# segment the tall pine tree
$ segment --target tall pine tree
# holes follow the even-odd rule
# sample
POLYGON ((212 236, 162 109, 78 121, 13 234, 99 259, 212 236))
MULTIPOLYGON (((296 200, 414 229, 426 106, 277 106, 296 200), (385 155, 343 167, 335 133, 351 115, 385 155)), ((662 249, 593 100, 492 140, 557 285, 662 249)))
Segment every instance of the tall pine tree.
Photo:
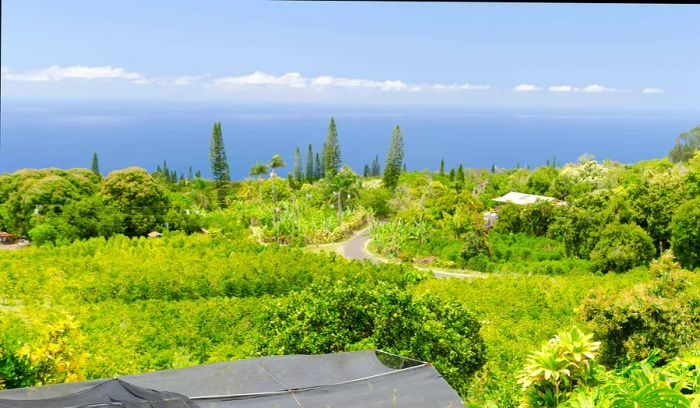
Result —
POLYGON ((404 153, 404 138, 399 126, 397 125, 394 129, 390 143, 384 168, 384 174, 383 181, 385 187, 392 189, 396 187, 400 175, 403 167, 404 153))
POLYGON ((445 159, 441 159, 438 175, 441 177, 443 177, 445 175, 444 160, 445 159))
POLYGON ((456 180, 455 186, 458 191, 461 191, 465 186, 465 177, 462 164, 460 163, 455 176, 456 180))
POLYGON ((298 181, 302 181, 304 176, 303 168, 301 160, 301 156, 300 149, 297 145, 294 156, 293 163, 293 169, 292 174, 294 178, 298 181))
POLYGON ((310 182, 314 180, 315 179, 314 172, 314 159, 312 146, 310 143, 307 150, 306 165, 305 179, 310 182))
POLYGON ((378 156, 377 154, 373 163, 372 170, 372 176, 377 177, 379 177, 381 174, 381 168, 378 156))
POLYGON ((99 176, 100 174, 98 159, 97 153, 95 152, 94 151, 92 158, 91 167, 91 171, 95 174, 99 176))
POLYGON ((323 156, 324 176, 335 176, 340 168, 341 160, 341 154, 335 121, 332 116, 328 129, 327 137, 324 146, 323 156))
POLYGON ((223 208, 225 205, 226 186, 228 181, 230 181, 229 165, 227 160, 224 142, 222 134, 220 122, 214 123, 210 146, 210 161, 213 175, 217 185, 217 195, 219 207, 223 208))
POLYGON ((315 154, 314 167, 314 177, 315 179, 319 179, 323 177, 323 171, 324 173, 322 162, 321 162, 319 153, 318 152, 315 154))

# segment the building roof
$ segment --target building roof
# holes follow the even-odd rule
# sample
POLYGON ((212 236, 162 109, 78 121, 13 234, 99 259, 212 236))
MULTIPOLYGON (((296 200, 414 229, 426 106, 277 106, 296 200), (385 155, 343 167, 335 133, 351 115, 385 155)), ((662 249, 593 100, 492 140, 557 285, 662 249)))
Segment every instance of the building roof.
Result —
POLYGON ((3 231, 0 231, 0 238, 13 237, 14 237, 14 235, 3 231))
POLYGON ((494 201, 505 203, 511 203, 523 205, 526 204, 532 204, 538 201, 550 201, 558 204, 565 203, 557 198, 552 197, 536 195, 529 194, 517 192, 510 192, 498 198, 491 199, 494 201))
MULTIPOLYGON (((431 364, 372 350, 312 356, 306 355, 273 356, 219 363, 119 377, 120 384, 112 384, 117 391, 124 387, 135 387, 157 393, 145 395, 149 398, 162 398, 163 394, 178 395, 201 407, 225 408, 314 407, 362 407, 373 408, 397 406, 408 408, 463 406, 461 399, 431 364)), ((84 404, 84 395, 99 386, 113 380, 94 380, 90 381, 0 391, 0 408, 22 408, 30 406, 50 406, 57 399, 65 401, 77 398, 84 404)))
POLYGON ((152 237, 159 237, 163 235, 159 232, 153 231, 147 234, 149 235, 147 236, 152 237))

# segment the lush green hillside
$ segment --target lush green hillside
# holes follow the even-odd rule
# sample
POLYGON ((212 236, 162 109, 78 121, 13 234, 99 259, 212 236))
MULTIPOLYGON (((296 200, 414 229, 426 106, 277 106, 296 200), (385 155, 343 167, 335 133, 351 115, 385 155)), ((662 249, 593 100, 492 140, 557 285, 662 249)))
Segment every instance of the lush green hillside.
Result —
POLYGON ((33 246, 0 252, 0 386, 15 387, 103 377, 276 353, 316 353, 378 348, 433 362, 455 389, 474 403, 494 406, 605 406, 606 401, 654 392, 681 406, 700 390, 698 357, 700 330, 700 154, 681 139, 673 157, 627 165, 584 157, 578 162, 532 169, 465 169, 416 172, 402 171, 403 140, 398 127, 393 138, 390 170, 380 179, 377 159, 361 177, 341 165, 334 149, 326 151, 329 162, 303 171, 298 157, 287 180, 273 174, 286 163, 277 155, 269 164, 272 176, 260 162, 250 171, 254 179, 231 182, 223 169, 215 182, 192 176, 179 178, 165 167, 151 174, 137 167, 113 172, 105 177, 84 169, 24 170, 0 176, 0 229, 31 239, 33 246), (305 250, 305 245, 340 241, 368 224, 373 226, 371 249, 401 263, 376 265, 305 250), (495 228, 487 228, 483 214, 497 205, 492 199, 511 191, 552 196, 564 203, 500 204, 495 228), (435 279, 428 270, 435 267, 484 271, 484 279, 435 279), (149 231, 163 232, 163 238, 146 238, 149 231), (558 373, 554 381, 543 372, 558 373))

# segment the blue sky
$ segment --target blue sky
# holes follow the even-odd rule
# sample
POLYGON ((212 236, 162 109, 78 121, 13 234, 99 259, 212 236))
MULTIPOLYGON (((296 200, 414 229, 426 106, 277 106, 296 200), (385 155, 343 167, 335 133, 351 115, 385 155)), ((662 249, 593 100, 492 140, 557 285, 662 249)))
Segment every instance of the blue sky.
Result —
POLYGON ((440 106, 618 108, 700 111, 700 5, 422 4, 243 1, 148 1, 4 0, 2 20, 2 99, 29 99, 216 101, 301 103, 411 104, 440 106))

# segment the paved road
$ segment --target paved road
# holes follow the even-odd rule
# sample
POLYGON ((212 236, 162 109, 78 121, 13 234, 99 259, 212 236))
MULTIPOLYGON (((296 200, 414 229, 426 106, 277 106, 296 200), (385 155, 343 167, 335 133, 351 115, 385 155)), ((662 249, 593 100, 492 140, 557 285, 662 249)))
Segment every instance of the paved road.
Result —
POLYGON ((361 260, 368 259, 377 264, 379 260, 376 259, 367 252, 365 248, 370 239, 369 233, 370 227, 368 227, 360 231, 343 245, 342 250, 344 257, 351 259, 356 259, 361 260))
MULTIPOLYGON (((356 234, 342 245, 342 253, 345 258, 361 260, 368 259, 372 261, 373 263, 378 264, 380 261, 367 252, 366 247, 370 239, 369 232, 372 227, 368 227, 356 233, 356 234)), ((416 268, 431 271, 436 278, 463 278, 485 277, 485 275, 478 273, 456 273, 444 271, 435 268, 415 266, 416 268)), ((384 259, 382 262, 386 262, 384 259)))

